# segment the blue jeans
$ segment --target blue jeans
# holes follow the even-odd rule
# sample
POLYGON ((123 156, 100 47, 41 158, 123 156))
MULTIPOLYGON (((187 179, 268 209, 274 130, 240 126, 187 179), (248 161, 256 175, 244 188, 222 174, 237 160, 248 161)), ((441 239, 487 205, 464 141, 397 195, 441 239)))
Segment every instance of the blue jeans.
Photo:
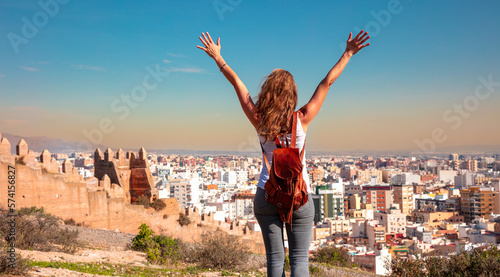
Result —
MULTIPOLYGON (((283 228, 284 223, 281 221, 278 208, 272 204, 265 201, 265 190, 258 187, 254 200, 254 210, 255 216, 259 223, 262 233, 266 251, 267 263, 267 272, 268 276, 275 277, 285 276, 284 267, 285 254, 283 228)), ((312 226, 314 215, 314 208, 311 195, 309 195, 308 202, 293 213, 292 220, 293 233, 289 224, 285 224, 287 233, 289 250, 289 257, 291 269, 291 276, 309 276, 309 249, 312 232, 312 226)))

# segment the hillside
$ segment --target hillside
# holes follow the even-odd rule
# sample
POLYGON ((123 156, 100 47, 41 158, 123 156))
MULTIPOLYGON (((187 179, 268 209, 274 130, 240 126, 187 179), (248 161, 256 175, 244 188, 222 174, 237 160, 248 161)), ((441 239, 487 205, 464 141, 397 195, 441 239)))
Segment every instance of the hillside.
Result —
MULTIPOLYGON (((29 259, 34 267, 28 272, 29 276, 53 276, 57 277, 90 276, 213 276, 265 276, 265 257, 261 255, 253 255, 250 266, 259 269, 243 273, 224 271, 203 270, 192 264, 181 263, 170 266, 162 266, 152 265, 148 262, 144 253, 130 250, 129 246, 135 234, 73 226, 63 226, 67 228, 79 231, 78 240, 81 247, 73 254, 58 252, 46 252, 30 250, 16 250, 23 257, 29 259)), ((322 273, 318 273, 310 276, 339 276, 362 277, 375 275, 355 270, 350 270, 339 268, 324 268, 322 273)))

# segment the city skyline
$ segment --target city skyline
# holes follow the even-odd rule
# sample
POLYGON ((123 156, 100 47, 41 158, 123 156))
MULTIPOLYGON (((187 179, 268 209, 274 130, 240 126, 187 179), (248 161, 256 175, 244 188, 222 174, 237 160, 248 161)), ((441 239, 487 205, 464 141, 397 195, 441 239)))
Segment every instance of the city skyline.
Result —
POLYGON ((465 1, 430 3, 403 0, 366 4, 360 1, 345 3, 329 3, 289 1, 287 5, 257 1, 212 1, 136 3, 129 1, 44 1, 5 1, 1 3, 0 50, 0 132, 27 137, 42 136, 80 142, 84 145, 108 145, 112 147, 158 149, 204 149, 218 151, 257 151, 257 136, 241 110, 233 90, 210 59, 196 47, 201 31, 209 31, 213 37, 221 37, 222 54, 246 84, 252 96, 256 96, 261 79, 277 67, 289 70, 294 75, 299 91, 299 107, 305 104, 319 82, 340 56, 348 34, 362 29, 371 32, 371 45, 352 58, 345 71, 332 87, 320 113, 309 129, 308 150, 313 151, 428 151, 465 145, 481 145, 499 149, 498 139, 500 130, 492 127, 500 112, 497 107, 500 102, 499 38, 494 30, 500 21, 495 14, 500 4, 495 2, 472 3, 465 1))

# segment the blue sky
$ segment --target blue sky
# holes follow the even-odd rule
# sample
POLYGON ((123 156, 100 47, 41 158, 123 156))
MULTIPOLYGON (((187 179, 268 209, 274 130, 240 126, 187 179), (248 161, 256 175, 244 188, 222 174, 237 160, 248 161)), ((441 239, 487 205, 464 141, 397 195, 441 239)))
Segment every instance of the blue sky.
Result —
POLYGON ((371 35, 371 45, 353 57, 342 75, 332 87, 320 113, 309 129, 308 149, 331 151, 358 150, 416 150, 423 143, 424 149, 466 145, 498 145, 500 133, 496 123, 500 115, 500 87, 496 85, 485 99, 473 99, 480 77, 500 81, 499 18, 500 3, 496 1, 261 1, 238 0, 202 1, 95 1, 57 0, 28 1, 2 0, 0 8, 0 132, 29 136, 46 136, 118 147, 175 148, 217 150, 255 150, 256 134, 241 111, 234 92, 211 59, 196 47, 201 31, 209 31, 213 37, 221 37, 222 55, 246 84, 252 96, 257 95, 260 81, 275 68, 285 68, 293 74, 299 90, 299 106, 305 104, 317 85, 342 54, 342 46, 350 32, 366 29, 371 35), (148 75, 151 84, 159 80, 149 75, 157 68, 161 71, 160 81, 126 109, 123 96, 130 96, 148 75), (471 108, 461 115, 453 110, 455 104, 468 104, 471 108), (439 139, 433 138, 432 133, 436 128, 445 132, 439 139), (52 3, 45 10, 40 3, 52 3), (36 31, 25 26, 32 24, 36 31))

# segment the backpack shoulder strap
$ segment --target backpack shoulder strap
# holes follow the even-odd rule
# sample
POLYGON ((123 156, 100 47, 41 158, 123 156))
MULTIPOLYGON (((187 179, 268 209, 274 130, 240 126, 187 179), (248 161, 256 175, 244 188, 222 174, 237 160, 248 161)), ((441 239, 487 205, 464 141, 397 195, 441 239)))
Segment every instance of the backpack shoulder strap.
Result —
POLYGON ((305 148, 306 139, 304 139, 304 144, 302 149, 300 153, 300 161, 302 162, 304 156, 304 152, 305 148))
POLYGON ((295 112, 293 113, 292 126, 292 134, 291 143, 291 147, 294 148, 296 147, 296 138, 297 120, 297 112, 295 112))
MULTIPOLYGON (((292 132, 292 136, 291 147, 294 148, 296 147, 296 136, 298 121, 298 116, 297 112, 294 112, 293 115, 293 120, 292 125, 293 123, 292 132)), ((305 149, 305 138, 303 147, 301 151, 300 157, 301 161, 302 161, 304 149, 305 149)))
MULTIPOLYGON (((293 115, 293 120, 292 125, 293 123, 292 132, 292 143, 291 147, 294 148, 296 147, 296 133, 298 122, 298 112, 294 112, 293 115)), ((302 162, 304 154, 306 140, 304 137, 304 142, 303 147, 300 153, 300 161, 302 162)))

